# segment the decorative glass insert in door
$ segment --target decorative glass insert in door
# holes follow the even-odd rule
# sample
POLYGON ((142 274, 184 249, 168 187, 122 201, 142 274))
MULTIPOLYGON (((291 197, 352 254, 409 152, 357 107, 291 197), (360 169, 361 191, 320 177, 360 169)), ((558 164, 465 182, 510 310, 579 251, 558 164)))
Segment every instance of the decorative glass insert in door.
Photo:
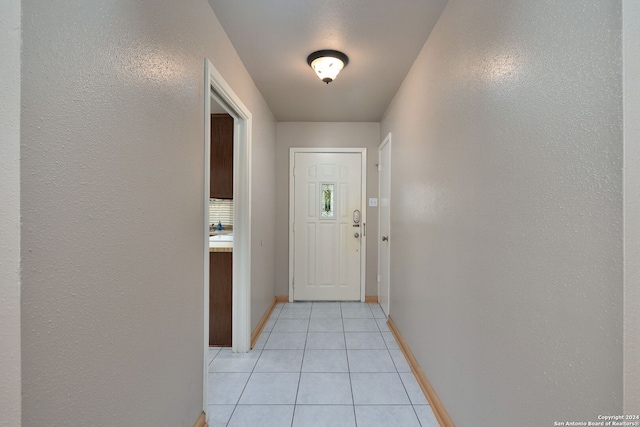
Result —
POLYGON ((334 194, 334 184, 321 184, 321 208, 320 219, 335 219, 334 204, 335 197, 334 194))

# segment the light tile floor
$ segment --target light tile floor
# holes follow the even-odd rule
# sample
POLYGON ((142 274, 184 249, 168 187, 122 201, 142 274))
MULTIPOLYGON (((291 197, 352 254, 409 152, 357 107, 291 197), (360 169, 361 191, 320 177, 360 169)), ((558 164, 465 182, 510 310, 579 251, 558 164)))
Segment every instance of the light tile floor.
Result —
POLYGON ((354 302, 320 302, 316 303, 283 303, 276 306, 254 349, 245 354, 234 354, 228 349, 211 348, 209 352, 208 399, 209 426, 214 427, 274 427, 278 426, 289 427, 437 427, 438 423, 392 334, 387 327, 385 317, 379 305, 354 302))

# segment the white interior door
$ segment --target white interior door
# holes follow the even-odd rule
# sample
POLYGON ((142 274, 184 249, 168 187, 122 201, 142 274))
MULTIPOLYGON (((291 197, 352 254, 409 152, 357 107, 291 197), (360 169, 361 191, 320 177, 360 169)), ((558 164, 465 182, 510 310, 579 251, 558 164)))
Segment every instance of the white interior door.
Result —
POLYGON ((390 187, 390 157, 391 135, 389 134, 382 143, 379 150, 379 223, 379 229, 380 241, 378 246, 379 250, 378 268, 379 272, 378 277, 378 288, 379 302, 383 310, 388 317, 389 313, 390 281, 390 187))
POLYGON ((293 246, 292 255, 293 268, 292 272, 293 300, 330 301, 360 300, 363 267, 363 232, 364 228, 362 166, 364 153, 344 152, 292 152, 293 157, 292 198, 293 211, 292 238, 293 246))

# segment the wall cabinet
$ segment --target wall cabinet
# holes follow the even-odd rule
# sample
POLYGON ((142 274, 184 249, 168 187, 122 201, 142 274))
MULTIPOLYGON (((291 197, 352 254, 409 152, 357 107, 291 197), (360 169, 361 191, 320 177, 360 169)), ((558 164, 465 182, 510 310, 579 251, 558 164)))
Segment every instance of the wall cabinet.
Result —
POLYGON ((211 143, 210 182, 210 197, 214 198, 233 199, 233 138, 234 120, 229 114, 211 114, 211 143))
POLYGON ((209 346, 215 346, 228 347, 232 345, 232 252, 210 252, 210 269, 209 273, 210 277, 209 326, 209 346))

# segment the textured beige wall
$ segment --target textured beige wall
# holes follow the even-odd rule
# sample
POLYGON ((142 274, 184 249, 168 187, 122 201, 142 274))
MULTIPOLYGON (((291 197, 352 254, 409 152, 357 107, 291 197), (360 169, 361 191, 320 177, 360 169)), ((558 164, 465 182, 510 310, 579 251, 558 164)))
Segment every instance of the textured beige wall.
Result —
MULTIPOLYGON (((23 424, 31 426, 51 425, 127 425, 192 426, 202 409, 203 349, 203 166, 204 92, 204 57, 209 58, 254 116, 254 155, 274 159, 275 124, 267 107, 205 0, 114 2, 48 2, 24 0, 23 5, 22 132, 22 300, 23 424), (154 210, 158 200, 166 207, 160 212, 154 210)), ((253 229, 265 246, 253 249, 254 268, 252 290, 255 312, 262 314, 273 294, 274 266, 258 258, 274 251, 272 202, 275 162, 267 161, 254 169, 253 229)))
POLYGON ((626 414, 640 414, 640 285, 640 224, 640 119, 640 48, 640 3, 635 0, 623 0, 624 80, 624 110, 625 178, 624 182, 625 214, 625 335, 625 404, 624 409, 626 414))
POLYGON ((599 414, 621 414, 623 398, 623 263, 621 2, 604 1, 451 0, 382 121, 380 134, 393 133, 391 304, 391 314, 457 426, 553 425, 553 421, 596 420, 599 414))
POLYGON ((0 296, 0 395, 0 425, 7 427, 18 427, 21 422, 21 360, 20 335, 20 149, 20 0, 8 0, 0 3, 0 72, 0 149, 0 296))
MULTIPOLYGON (((276 232, 275 227, 277 186, 275 181, 276 173, 276 124, 272 117, 270 112, 260 98, 253 100, 253 138, 251 171, 252 177, 252 212, 251 221, 252 225, 251 292, 251 330, 253 331, 273 300, 276 294, 275 287, 276 232)), ((256 91, 254 96, 260 95, 256 91)))
MULTIPOLYGON (((289 295, 289 238, 288 234, 289 214, 289 152, 291 147, 367 147, 367 197, 377 197, 378 189, 378 174, 375 165, 378 161, 378 146, 381 141, 378 123, 361 122, 357 123, 333 122, 279 122, 277 126, 276 186, 278 190, 276 197, 276 295, 289 295)), ((377 295, 377 245, 378 213, 377 208, 367 208, 367 239, 366 295, 377 295)))

